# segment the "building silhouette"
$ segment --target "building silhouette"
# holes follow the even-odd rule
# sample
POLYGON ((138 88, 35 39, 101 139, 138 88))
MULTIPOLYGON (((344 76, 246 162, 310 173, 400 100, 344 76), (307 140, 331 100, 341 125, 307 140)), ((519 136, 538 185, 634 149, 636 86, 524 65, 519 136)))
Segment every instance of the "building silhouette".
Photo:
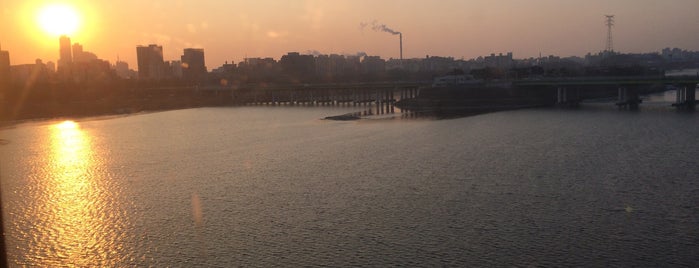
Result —
POLYGON ((74 43, 72 46, 73 58, 73 63, 88 62, 95 60, 99 59, 98 58, 95 54, 87 51, 84 51, 82 45, 78 43, 74 43))
POLYGON ((15 65, 11 66, 11 76, 10 80, 16 85, 20 85, 25 88, 31 88, 37 84, 45 84, 49 79, 49 74, 46 66, 41 59, 36 59, 34 64, 23 64, 15 65))
POLYGON ((315 73, 315 60, 313 55, 302 55, 297 52, 290 52, 285 55, 281 57, 279 63, 283 72, 287 77, 290 82, 305 82, 310 80, 315 73))
POLYGON ((65 35, 59 36, 59 57, 58 64, 57 68, 59 73, 62 78, 67 79, 72 75, 72 70, 71 70, 73 59, 72 55, 71 42, 69 37, 65 35))
POLYGON ((151 44, 147 46, 137 46, 137 51, 138 73, 139 79, 144 80, 159 80, 164 78, 165 70, 165 64, 163 58, 163 50, 162 46, 151 44))
POLYGON ((280 68, 277 61, 270 57, 265 58, 246 58, 237 65, 239 66, 235 69, 238 73, 242 81, 251 83, 277 81, 280 76, 280 68))
POLYGON ((367 74, 375 74, 382 73, 385 71, 385 67, 386 61, 382 59, 378 56, 365 56, 362 60, 362 73, 367 74))
POLYGON ((512 67, 514 63, 513 59, 513 55, 512 52, 508 52, 508 53, 504 55, 501 52, 497 55, 493 53, 489 56, 484 57, 485 64, 487 67, 502 68, 508 68, 512 67))
POLYGON ((46 68, 48 72, 53 74, 54 73, 56 72, 56 67, 54 62, 50 61, 49 60, 46 64, 46 68))
POLYGON ((136 78, 136 74, 131 70, 130 71, 129 66, 127 62, 122 61, 118 59, 114 65, 113 68, 115 71, 117 76, 126 79, 132 79, 136 78))
POLYGON ((2 96, 4 92, 10 85, 11 74, 10 73, 10 58, 9 51, 4 51, 0 49, 0 96, 2 96))
POLYGON ((171 76, 175 78, 180 79, 183 77, 183 64, 181 60, 172 60, 174 61, 169 61, 169 63, 165 65, 169 66, 168 73, 169 71, 169 76, 171 76))
POLYGON ((72 50, 73 60, 77 62, 83 52, 83 46, 78 43, 74 43, 73 45, 72 43, 72 50))
POLYGON ((183 54, 181 57, 181 68, 182 78, 187 81, 194 82, 200 81, 206 77, 207 71, 205 64, 204 49, 189 48, 185 48, 183 54))

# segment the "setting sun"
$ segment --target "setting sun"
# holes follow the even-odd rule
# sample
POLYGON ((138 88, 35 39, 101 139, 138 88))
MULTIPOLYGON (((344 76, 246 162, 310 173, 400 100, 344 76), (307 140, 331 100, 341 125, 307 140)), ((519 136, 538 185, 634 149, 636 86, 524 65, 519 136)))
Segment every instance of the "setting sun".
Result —
POLYGON ((44 7, 39 11, 37 19, 39 24, 43 30, 49 34, 57 36, 62 35, 71 35, 76 32, 80 25, 80 16, 73 7, 66 5, 55 4, 53 5, 49 5, 44 7))

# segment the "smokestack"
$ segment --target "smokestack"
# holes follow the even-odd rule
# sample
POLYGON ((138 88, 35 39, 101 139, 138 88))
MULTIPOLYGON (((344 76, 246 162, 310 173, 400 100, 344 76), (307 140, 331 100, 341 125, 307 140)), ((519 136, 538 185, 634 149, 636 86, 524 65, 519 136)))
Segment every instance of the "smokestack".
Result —
POLYGON ((360 23, 360 28, 363 29, 368 26, 371 25, 371 29, 375 31, 389 33, 393 35, 399 35, 400 47, 400 58, 401 64, 403 59, 402 38, 402 33, 399 31, 394 30, 388 27, 384 24, 380 24, 376 21, 373 21, 373 22, 369 24, 364 22, 360 23))
POLYGON ((401 64, 403 59, 403 54, 402 39, 402 33, 399 33, 400 45, 400 58, 401 64))

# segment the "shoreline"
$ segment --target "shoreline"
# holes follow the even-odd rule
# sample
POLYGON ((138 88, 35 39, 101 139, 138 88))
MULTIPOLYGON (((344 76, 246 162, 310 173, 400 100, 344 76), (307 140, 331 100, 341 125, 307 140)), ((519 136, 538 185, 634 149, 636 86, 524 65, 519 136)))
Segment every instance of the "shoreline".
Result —
POLYGON ((160 98, 156 97, 130 98, 119 98, 115 97, 98 99, 91 101, 85 99, 69 101, 49 100, 25 100, 24 102, 11 104, 6 101, 0 104, 0 128, 12 125, 35 121, 51 120, 63 118, 80 118, 125 116, 143 113, 147 113, 194 108, 229 106, 236 106, 230 100, 216 96, 164 96, 160 98))

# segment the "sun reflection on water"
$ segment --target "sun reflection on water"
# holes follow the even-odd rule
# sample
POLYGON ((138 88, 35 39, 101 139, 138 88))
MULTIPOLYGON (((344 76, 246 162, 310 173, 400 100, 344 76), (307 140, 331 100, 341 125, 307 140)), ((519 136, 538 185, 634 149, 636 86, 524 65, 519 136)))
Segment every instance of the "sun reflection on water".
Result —
POLYGON ((120 231, 124 224, 117 210, 111 207, 113 203, 105 176, 99 170, 98 153, 93 150, 90 135, 81 129, 78 123, 71 121, 65 121, 50 127, 48 156, 45 162, 45 177, 39 182, 41 190, 37 197, 38 208, 29 215, 35 217, 31 231, 32 241, 28 254, 40 256, 38 262, 47 267, 54 266, 72 266, 85 267, 109 265, 118 259, 120 248, 120 231))

